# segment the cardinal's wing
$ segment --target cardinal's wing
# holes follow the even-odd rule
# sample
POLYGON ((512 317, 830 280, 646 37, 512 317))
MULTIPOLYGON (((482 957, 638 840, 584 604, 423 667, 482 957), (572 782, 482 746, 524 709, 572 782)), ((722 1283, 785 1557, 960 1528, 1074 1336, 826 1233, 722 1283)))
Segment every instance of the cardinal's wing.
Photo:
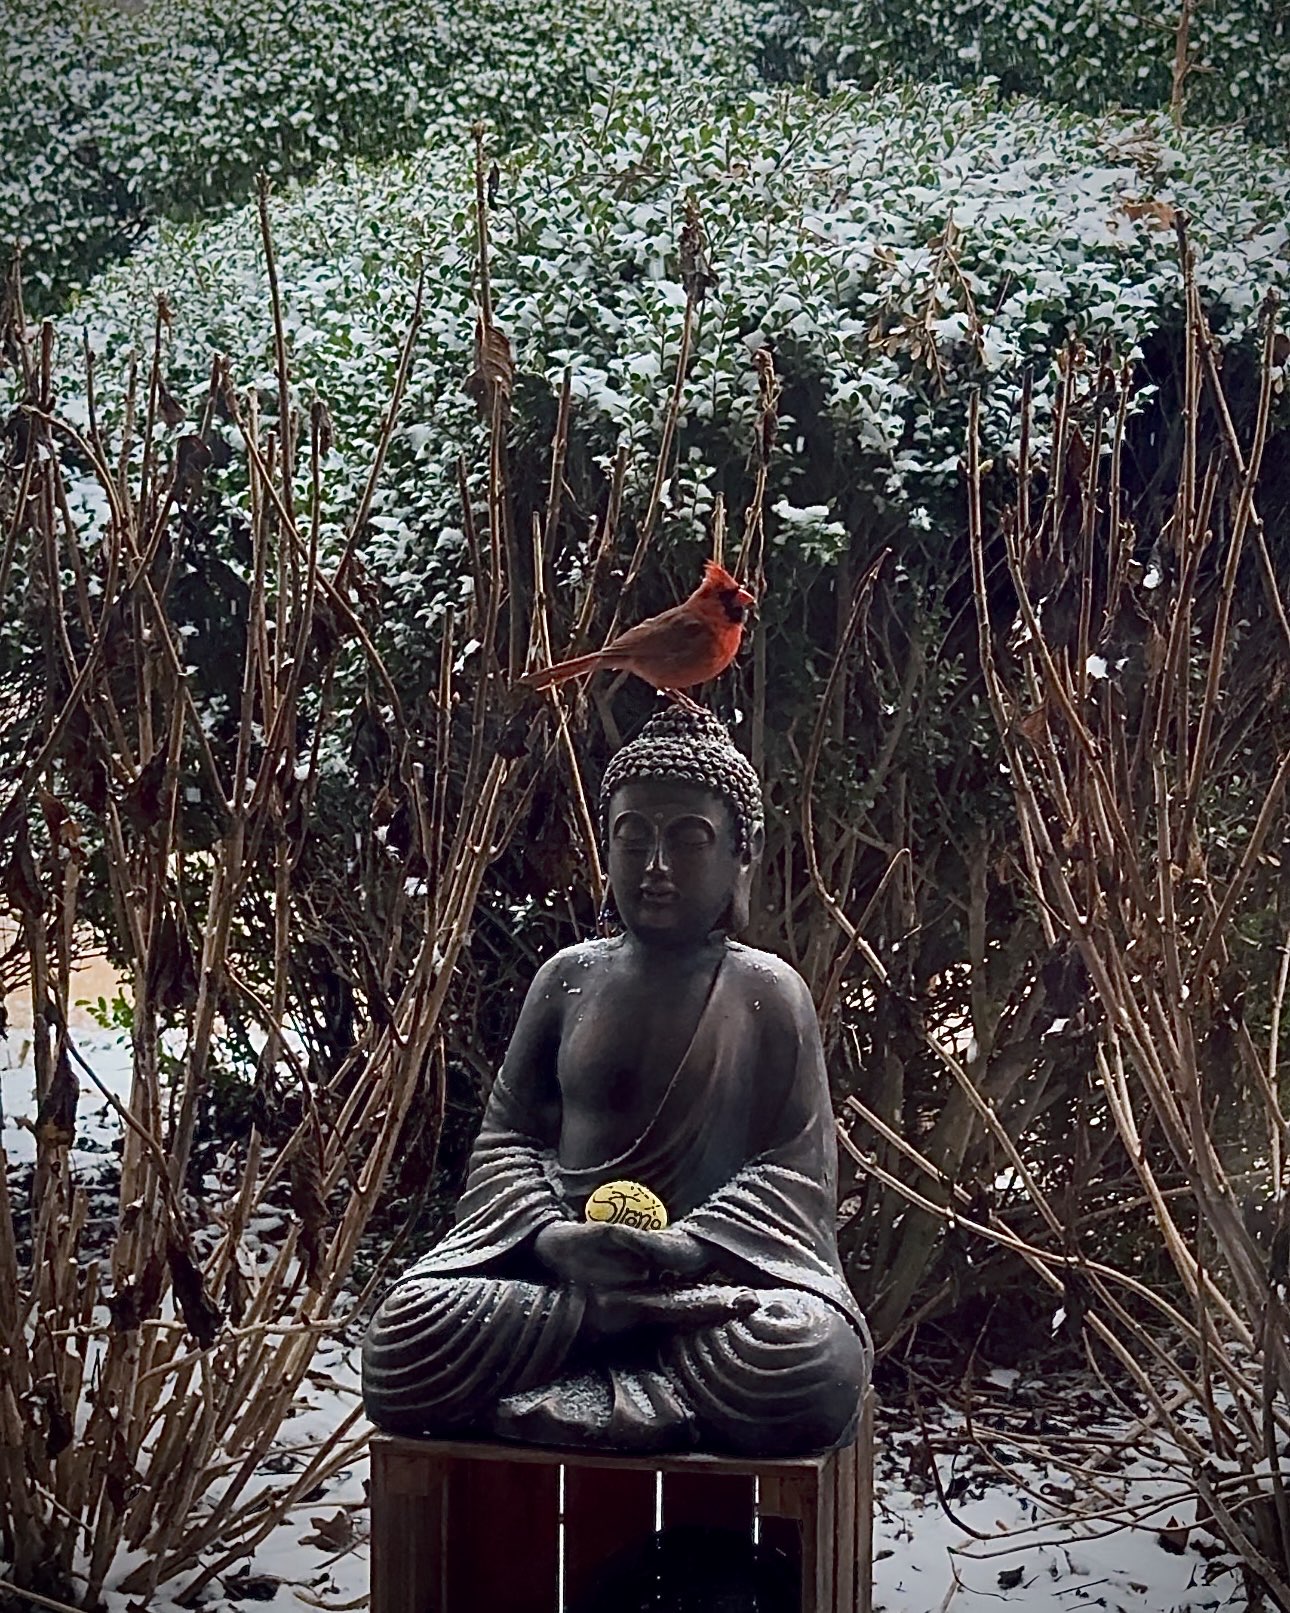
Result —
POLYGON ((634 656, 643 651, 650 655, 684 660, 701 655, 712 646, 713 626, 684 605, 677 605, 626 630, 604 647, 605 652, 634 656))

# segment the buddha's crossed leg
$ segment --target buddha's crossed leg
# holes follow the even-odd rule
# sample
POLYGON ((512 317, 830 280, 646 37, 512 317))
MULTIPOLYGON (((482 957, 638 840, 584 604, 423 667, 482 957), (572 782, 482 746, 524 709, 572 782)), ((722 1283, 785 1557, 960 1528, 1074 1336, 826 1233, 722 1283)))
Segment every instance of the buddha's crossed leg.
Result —
POLYGON ((473 1428, 520 1441, 654 1451, 702 1448, 760 1455, 825 1448, 844 1442, 857 1416, 857 1388, 869 1378, 869 1348, 846 1319, 821 1299, 800 1290, 731 1288, 717 1285, 614 1295, 471 1274, 406 1280, 393 1290, 377 1315, 364 1349, 365 1395, 369 1414, 377 1425, 395 1432, 463 1432, 473 1428))
POLYGON ((363 1346, 363 1388, 367 1414, 378 1427, 396 1433, 456 1432, 478 1425, 480 1414, 504 1396, 549 1382, 559 1375, 581 1328, 585 1306, 583 1291, 513 1279, 470 1274, 404 1278, 387 1295, 370 1327, 363 1346))
POLYGON ((756 1291, 760 1303, 753 1313, 719 1325, 670 1336, 660 1351, 660 1363, 695 1416, 701 1446, 733 1453, 766 1456, 828 1449, 845 1443, 858 1421, 860 1396, 870 1377, 872 1347, 838 1311, 812 1293, 786 1288, 756 1291))

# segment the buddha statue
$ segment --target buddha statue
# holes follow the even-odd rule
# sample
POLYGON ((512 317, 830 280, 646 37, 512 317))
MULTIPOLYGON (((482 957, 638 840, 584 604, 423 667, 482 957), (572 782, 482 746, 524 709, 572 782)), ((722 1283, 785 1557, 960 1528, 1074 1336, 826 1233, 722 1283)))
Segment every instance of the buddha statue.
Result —
POLYGON ((370 1420, 385 1431, 639 1452, 701 1451, 770 1457, 826 1450, 850 1440, 873 1357, 867 1326, 842 1276, 836 1244, 836 1138, 818 1025, 807 985, 786 962, 734 939, 747 922, 751 882, 764 839, 758 777, 711 713, 671 707, 611 759, 600 795, 600 824, 620 933, 563 949, 538 969, 490 1097, 452 1230, 393 1285, 372 1322, 363 1350, 363 1390, 370 1420), (667 1226, 586 1219, 587 1200, 609 1183, 636 1184, 666 1209, 667 1226))

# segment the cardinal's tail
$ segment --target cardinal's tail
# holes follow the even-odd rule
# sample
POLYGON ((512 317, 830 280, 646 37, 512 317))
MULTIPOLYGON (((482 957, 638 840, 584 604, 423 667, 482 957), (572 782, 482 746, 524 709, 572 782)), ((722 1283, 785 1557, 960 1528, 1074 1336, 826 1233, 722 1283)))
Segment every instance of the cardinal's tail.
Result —
POLYGON ((602 652, 591 653, 526 673, 518 680, 521 684, 539 691, 559 685, 570 679, 592 671, 606 663, 602 652))

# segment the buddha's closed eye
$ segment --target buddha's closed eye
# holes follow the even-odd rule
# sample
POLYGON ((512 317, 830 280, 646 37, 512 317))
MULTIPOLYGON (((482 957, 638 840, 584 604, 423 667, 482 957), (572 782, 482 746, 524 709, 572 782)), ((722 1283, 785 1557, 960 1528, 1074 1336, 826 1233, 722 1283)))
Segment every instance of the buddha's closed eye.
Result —
POLYGON ((684 851, 701 851, 713 844, 716 837, 713 827, 703 819, 688 817, 664 825, 660 832, 647 820, 635 814, 624 814, 613 827, 613 842, 616 848, 628 854, 642 854, 651 852, 659 839, 671 850, 684 851))

